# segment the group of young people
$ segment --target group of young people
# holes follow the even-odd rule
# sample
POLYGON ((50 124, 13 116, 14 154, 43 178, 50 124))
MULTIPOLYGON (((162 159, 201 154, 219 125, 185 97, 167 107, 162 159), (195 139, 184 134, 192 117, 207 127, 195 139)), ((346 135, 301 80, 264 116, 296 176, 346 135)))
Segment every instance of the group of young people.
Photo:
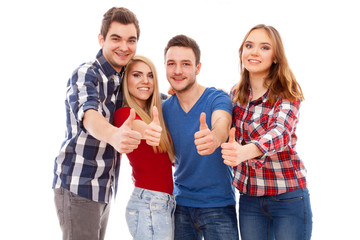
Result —
POLYGON ((306 170, 296 151, 296 126, 298 121, 300 104, 304 98, 301 89, 289 67, 279 33, 271 26, 257 25, 247 33, 239 49, 241 79, 228 94, 215 88, 202 86, 195 80, 201 69, 200 49, 196 41, 186 35, 178 35, 169 40, 164 52, 166 75, 174 94, 168 97, 159 92, 158 78, 155 66, 149 58, 135 54, 140 34, 139 24, 135 14, 128 9, 113 7, 104 14, 99 39, 101 48, 95 59, 78 67, 73 73, 67 84, 66 107, 66 137, 55 160, 53 187, 57 212, 64 239, 104 239, 109 213, 111 197, 116 194, 121 154, 127 154, 131 166, 135 187, 126 208, 126 218, 130 232, 134 239, 227 239, 269 239, 310 239, 312 230, 312 215, 306 180, 306 170), (234 186, 240 191, 238 222, 234 186))

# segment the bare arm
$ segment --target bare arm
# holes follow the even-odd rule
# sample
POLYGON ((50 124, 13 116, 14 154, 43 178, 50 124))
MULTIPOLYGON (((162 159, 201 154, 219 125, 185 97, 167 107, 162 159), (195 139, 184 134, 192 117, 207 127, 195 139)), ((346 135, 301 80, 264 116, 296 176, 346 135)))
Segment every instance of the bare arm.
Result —
POLYGON ((100 113, 94 110, 90 109, 85 112, 83 122, 85 128, 92 136, 101 141, 103 141, 113 146, 118 152, 123 153, 127 153, 131 152, 138 147, 141 138, 141 134, 136 131, 132 130, 132 123, 135 117, 135 112, 131 113, 129 117, 122 126, 118 128, 109 123, 100 113))
POLYGON ((225 142, 228 136, 228 131, 230 127, 231 123, 231 115, 227 112, 223 110, 217 110, 212 113, 211 119, 212 129, 209 129, 206 123, 206 117, 205 113, 201 113, 200 118, 200 130, 194 134, 195 144, 200 155, 206 155, 211 154, 224 142, 225 142))

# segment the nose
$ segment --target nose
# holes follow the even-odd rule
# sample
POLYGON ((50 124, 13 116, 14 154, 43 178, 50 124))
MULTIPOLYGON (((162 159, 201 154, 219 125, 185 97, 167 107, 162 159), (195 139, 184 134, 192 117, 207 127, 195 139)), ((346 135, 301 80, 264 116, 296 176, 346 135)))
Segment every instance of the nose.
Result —
POLYGON ((180 64, 178 64, 175 66, 174 73, 178 75, 182 73, 182 68, 180 64))
POLYGON ((124 40, 122 41, 120 41, 119 44, 118 48, 123 51, 126 51, 128 48, 127 42, 124 40))
POLYGON ((258 56, 259 50, 257 47, 255 47, 251 49, 251 54, 253 55, 258 56))
POLYGON ((144 84, 148 84, 149 82, 148 76, 144 76, 143 78, 143 82, 144 84))

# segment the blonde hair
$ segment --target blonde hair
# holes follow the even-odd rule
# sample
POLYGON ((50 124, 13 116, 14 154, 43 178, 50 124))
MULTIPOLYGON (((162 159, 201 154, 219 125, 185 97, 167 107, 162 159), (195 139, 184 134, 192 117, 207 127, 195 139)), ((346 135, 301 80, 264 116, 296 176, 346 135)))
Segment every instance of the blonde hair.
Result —
POLYGON ((279 32, 275 28, 271 26, 267 26, 263 24, 259 24, 252 28, 246 35, 239 49, 240 62, 241 72, 241 77, 239 83, 235 87, 235 92, 233 102, 239 101, 240 104, 245 104, 248 102, 249 94, 248 90, 250 82, 249 73, 243 66, 242 58, 241 58, 245 42, 248 37, 252 31, 258 29, 262 29, 266 31, 272 40, 274 44, 274 61, 270 68, 269 73, 265 80, 265 87, 269 89, 269 101, 272 105, 278 97, 291 101, 295 101, 297 99, 304 100, 302 90, 289 66, 288 61, 286 57, 284 48, 279 32))
POLYGON ((174 149, 171 137, 165 124, 163 117, 162 111, 160 94, 158 84, 158 79, 156 69, 152 61, 144 56, 139 55, 135 55, 129 62, 126 67, 124 78, 122 82, 122 89, 124 100, 124 104, 131 108, 133 108, 143 121, 147 124, 151 123, 153 118, 153 111, 152 113, 153 105, 157 107, 159 114, 159 118, 160 124, 163 130, 161 136, 160 143, 158 147, 153 147, 155 152, 167 152, 171 161, 174 162, 174 149), (154 89, 153 93, 147 101, 146 111, 143 110, 130 95, 128 88, 127 80, 131 70, 135 62, 142 62, 149 66, 153 75, 154 89))

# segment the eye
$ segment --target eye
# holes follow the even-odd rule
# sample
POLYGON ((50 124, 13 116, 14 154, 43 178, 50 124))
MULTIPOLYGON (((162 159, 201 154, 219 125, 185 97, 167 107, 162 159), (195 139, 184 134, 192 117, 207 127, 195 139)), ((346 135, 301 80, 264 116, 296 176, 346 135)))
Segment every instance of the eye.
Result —
POLYGON ((149 74, 148 77, 149 78, 153 79, 153 77, 154 79, 153 74, 149 74))
POLYGON ((251 44, 245 44, 245 48, 249 49, 253 47, 252 46, 251 44))
POLYGON ((134 72, 133 77, 138 78, 142 77, 141 76, 140 74, 136 73, 135 74, 134 72))
POLYGON ((265 50, 270 50, 270 47, 266 46, 264 46, 260 49, 265 50))

